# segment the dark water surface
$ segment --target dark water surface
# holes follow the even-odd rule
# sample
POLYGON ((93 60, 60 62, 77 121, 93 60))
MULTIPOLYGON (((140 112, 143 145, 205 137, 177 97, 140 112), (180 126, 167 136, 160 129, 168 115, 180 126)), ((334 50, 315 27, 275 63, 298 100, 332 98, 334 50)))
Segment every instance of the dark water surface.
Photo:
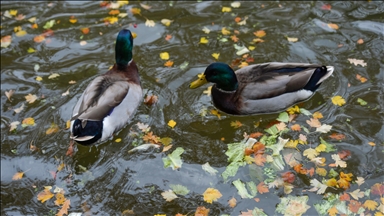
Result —
MULTIPOLYGON (((321 122, 334 126, 330 133, 319 135, 329 142, 336 143, 337 150, 350 149, 352 156, 345 171, 366 178, 365 188, 383 181, 384 103, 383 91, 384 83, 384 5, 381 1, 328 2, 333 8, 329 11, 321 8, 327 2, 255 1, 241 2, 240 8, 232 8, 232 12, 222 13, 222 6, 231 7, 231 1, 140 2, 152 6, 149 10, 142 8, 139 2, 131 1, 119 8, 120 13, 127 13, 127 17, 120 17, 116 23, 107 25, 103 21, 111 10, 100 6, 100 2, 57 1, 53 2, 13 2, 1 1, 1 36, 12 35, 12 41, 9 47, 1 49, 1 215, 47 215, 58 210, 52 200, 42 203, 37 200, 37 194, 43 190, 43 186, 58 186, 66 190, 65 197, 71 200, 69 212, 82 212, 82 206, 85 201, 94 215, 117 215, 130 208, 138 215, 168 214, 193 214, 199 205, 210 209, 210 215, 228 214, 237 216, 242 211, 256 207, 262 208, 269 215, 274 215, 276 207, 284 193, 257 194, 261 201, 257 203, 252 199, 241 199, 237 194, 237 190, 231 183, 225 183, 220 175, 212 176, 202 170, 201 165, 207 162, 222 174, 228 164, 225 153, 228 143, 241 141, 244 133, 260 132, 279 115, 273 114, 242 117, 223 115, 220 120, 209 112, 213 107, 209 96, 202 93, 209 85, 191 91, 187 85, 213 61, 212 53, 220 53, 219 61, 230 63, 241 56, 237 55, 233 44, 256 47, 249 54, 258 63, 274 61, 289 62, 317 63, 335 66, 335 73, 319 89, 315 96, 300 105, 311 112, 320 111, 324 117, 321 122), (122 28, 128 28, 138 35, 134 40, 134 59, 139 67, 144 93, 158 95, 159 101, 154 106, 141 105, 133 120, 109 142, 93 147, 76 146, 72 157, 66 156, 69 143, 69 130, 65 128, 66 121, 70 118, 73 107, 86 86, 96 75, 104 73, 114 62, 114 44, 117 33, 122 28), (157 149, 131 154, 127 152, 134 147, 129 133, 138 121, 147 124, 156 136, 173 138, 173 148, 166 154, 157 149), (183 164, 179 171, 164 167, 162 159, 177 147, 186 149, 182 156, 183 164), (187 187, 191 192, 167 203, 160 194, 169 189, 171 184, 179 184, 187 187), (209 186, 218 189, 223 195, 219 200, 209 204, 204 201, 202 194, 209 186), (52 26, 53 34, 40 43, 34 42, 34 37, 43 33, 45 23, 54 19, 56 23, 52 26), (34 117, 36 125, 23 128, 20 124, 15 131, 9 132, 11 122, 23 120, 28 117, 34 117), (162 52, 168 52, 175 65, 166 67, 158 55, 162 52), (4 16, 5 11, 16 10, 26 18, 20 20, 4 16), (336 95, 344 97, 347 103, 341 107, 332 104, 331 98, 336 95), (262 43, 251 44, 258 29, 266 32, 262 43), (331 133, 345 134, 346 138, 339 142, 328 138, 331 133), (52 122, 60 127, 60 132, 45 135, 52 122), (40 98, 32 104, 27 103, 24 97, 29 94, 36 95, 40 98), (19 25, 28 33, 18 38, 13 29, 19 25), (366 66, 350 64, 348 58, 364 60, 366 66), (21 180, 12 180, 12 176, 19 171, 27 171, 21 180), (245 25, 238 25, 234 20, 236 16, 248 18, 245 25), (53 178, 51 173, 63 162, 67 165, 53 178), (227 201, 235 196, 238 201, 236 208, 229 207, 227 201), (235 130, 229 123, 238 120, 244 125, 235 130), (11 89, 16 90, 10 102, 4 94, 11 89), (239 31, 237 44, 230 37, 235 29, 239 31), (131 8, 141 8, 142 16, 131 14, 131 8), (37 29, 31 29, 30 17, 36 17, 37 29), (164 18, 174 20, 168 27, 160 22, 164 18), (154 27, 145 26, 146 18, 155 21, 154 27), (172 119, 178 123, 173 130, 167 124, 172 119), (224 26, 232 32, 224 37, 221 31, 224 26), (355 78, 357 74, 368 79, 363 83, 355 78), (209 113, 203 118, 199 113, 205 107, 209 113), (369 104, 362 106, 356 101, 359 97, 369 104), (327 23, 337 24, 339 29, 328 28, 327 23), (91 30, 85 36, 80 29, 87 27, 91 30), (210 41, 206 44, 199 43, 202 36, 210 41), (59 73, 59 78, 47 79, 53 73, 59 73), (13 109, 21 107, 24 103, 24 109, 16 114, 13 109), (68 21, 72 15, 78 20, 75 24, 68 21), (298 42, 289 42, 286 37, 298 38, 298 42), (30 150, 31 143, 39 149, 35 151, 30 150), (208 34, 201 30, 205 27, 211 30, 208 34), (28 48, 33 48, 37 52, 27 53, 28 48), (261 121, 260 127, 255 128, 254 123, 261 121), (37 76, 43 77, 43 81, 36 81, 37 76), (169 41, 165 39, 167 35, 173 35, 169 41), (374 142, 377 146, 370 146, 367 142, 374 142), (122 142, 115 142, 115 138, 121 138, 122 142), (89 171, 84 173, 80 165, 89 171), (363 38, 362 45, 356 42, 363 38), (62 96, 68 89, 70 94, 62 96), (37 72, 34 65, 39 65, 37 72), (68 83, 75 79, 75 84, 68 83)), ((310 208, 306 214, 318 215, 313 205, 323 198, 313 192, 301 192, 310 187, 306 181, 298 179, 291 195, 308 195, 310 208)), ((233 179, 250 180, 249 168, 241 168, 233 179)), ((298 117, 297 121, 301 124, 307 119, 298 117)))

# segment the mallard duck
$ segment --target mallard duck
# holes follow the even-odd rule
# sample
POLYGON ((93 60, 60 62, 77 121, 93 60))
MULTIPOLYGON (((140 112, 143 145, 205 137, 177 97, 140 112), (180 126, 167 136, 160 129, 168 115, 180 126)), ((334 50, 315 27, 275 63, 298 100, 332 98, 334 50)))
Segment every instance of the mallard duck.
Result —
POLYGON ((79 99, 73 110, 70 129, 71 133, 71 138, 81 145, 90 145, 99 142, 105 141, 127 124, 134 114, 142 100, 142 91, 138 69, 132 58, 133 41, 133 37, 130 30, 124 29, 118 33, 115 48, 115 63, 111 69, 104 74, 91 81, 79 99))
POLYGON ((225 113, 235 115, 249 115, 261 113, 269 113, 281 111, 293 105, 298 102, 305 100, 311 97, 322 82, 330 76, 334 70, 334 66, 323 66, 315 64, 293 63, 286 63, 274 62, 251 65, 242 68, 234 72, 230 66, 224 63, 217 62, 210 64, 202 75, 195 81, 190 84, 190 88, 196 88, 208 82, 214 83, 211 92, 212 100, 215 107, 225 113))

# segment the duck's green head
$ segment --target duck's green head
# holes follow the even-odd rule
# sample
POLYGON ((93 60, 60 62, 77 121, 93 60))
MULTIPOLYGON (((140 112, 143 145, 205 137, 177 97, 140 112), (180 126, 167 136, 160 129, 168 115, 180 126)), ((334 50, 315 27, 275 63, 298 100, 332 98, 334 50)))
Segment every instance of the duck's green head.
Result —
POLYGON ((118 33, 116 41, 115 50, 115 58, 117 65, 124 66, 126 66, 132 59, 133 39, 133 37, 130 30, 126 29, 123 29, 118 33))
POLYGON ((238 87, 238 81, 236 76, 232 68, 228 65, 224 63, 217 62, 209 65, 206 69, 203 75, 200 75, 198 80, 195 81, 190 84, 190 88, 194 89, 208 82, 211 82, 216 84, 217 88, 221 89, 225 91, 233 91, 237 89, 238 87))

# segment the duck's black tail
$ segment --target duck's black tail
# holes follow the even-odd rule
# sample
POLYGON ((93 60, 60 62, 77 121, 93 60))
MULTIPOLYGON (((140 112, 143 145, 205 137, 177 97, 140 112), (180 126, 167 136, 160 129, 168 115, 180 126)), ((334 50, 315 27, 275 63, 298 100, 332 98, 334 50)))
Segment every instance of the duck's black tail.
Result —
POLYGON ((102 121, 93 121, 76 119, 73 124, 72 131, 72 138, 78 143, 82 145, 90 145, 94 143, 102 137, 103 123, 102 121))
POLYGON ((330 76, 331 76, 334 70, 334 67, 332 66, 324 66, 316 68, 309 81, 305 87, 304 88, 304 89, 312 91, 314 91, 319 87, 322 82, 330 76))

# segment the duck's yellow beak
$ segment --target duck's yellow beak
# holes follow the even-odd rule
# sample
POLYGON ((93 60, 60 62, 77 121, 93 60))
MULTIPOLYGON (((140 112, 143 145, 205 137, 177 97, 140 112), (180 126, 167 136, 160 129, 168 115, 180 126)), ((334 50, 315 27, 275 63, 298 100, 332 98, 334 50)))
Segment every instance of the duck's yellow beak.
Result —
POLYGON ((200 75, 199 74, 199 79, 196 80, 191 83, 190 86, 191 89, 194 89, 203 85, 207 83, 208 81, 206 79, 204 74, 200 75))

